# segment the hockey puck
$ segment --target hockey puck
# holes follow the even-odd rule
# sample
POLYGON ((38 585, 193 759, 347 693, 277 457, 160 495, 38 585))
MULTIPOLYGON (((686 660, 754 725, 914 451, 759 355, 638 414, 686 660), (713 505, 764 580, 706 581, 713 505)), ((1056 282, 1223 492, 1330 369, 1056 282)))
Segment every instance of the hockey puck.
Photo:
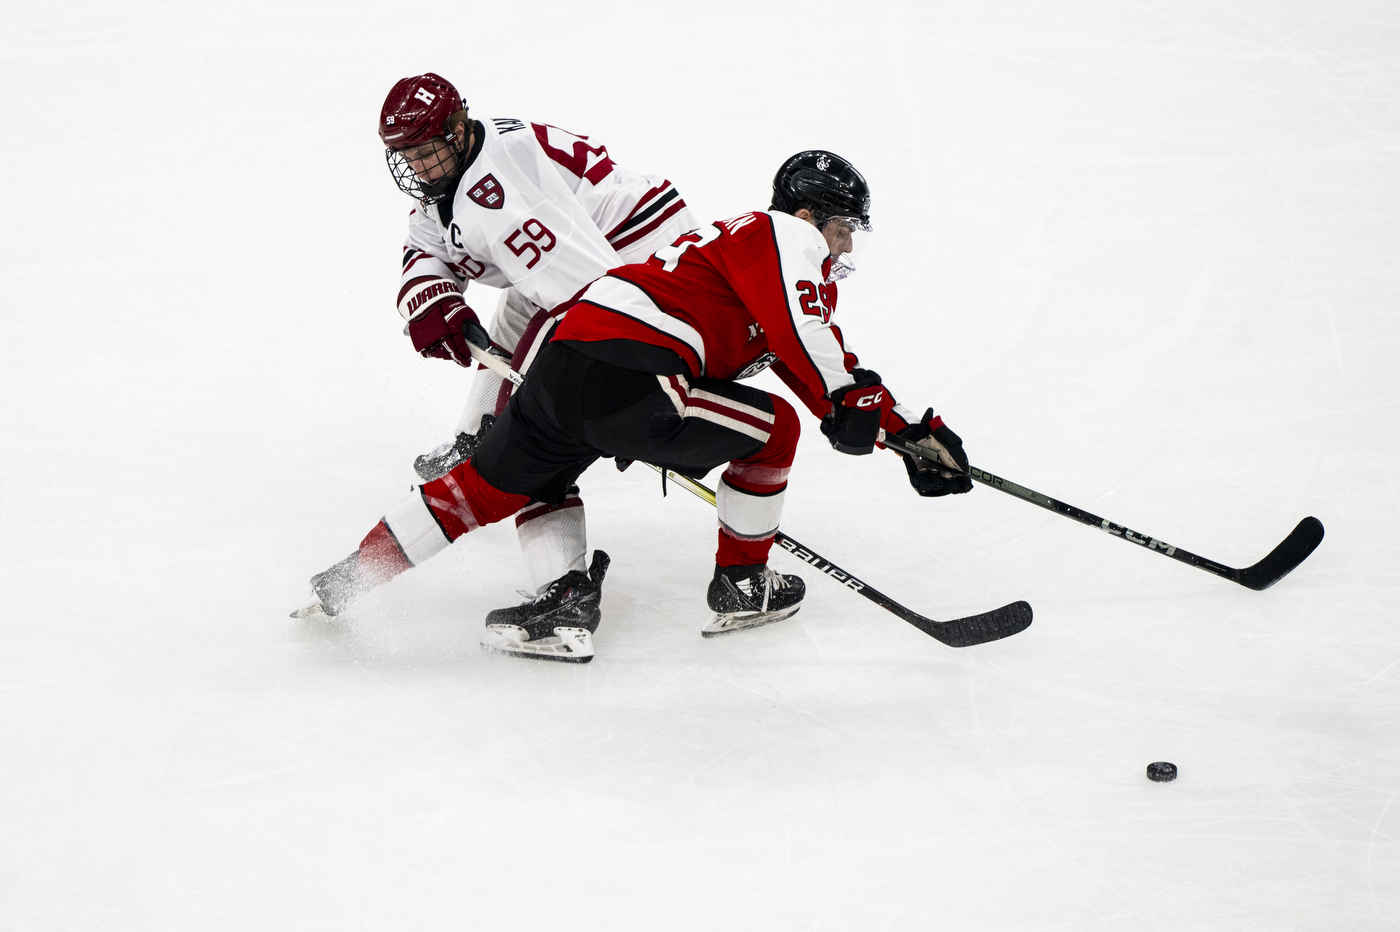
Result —
POLYGON ((1170 762, 1158 761, 1147 765, 1146 774, 1149 779, 1155 782, 1169 782, 1175 779, 1177 775, 1177 767, 1170 762))

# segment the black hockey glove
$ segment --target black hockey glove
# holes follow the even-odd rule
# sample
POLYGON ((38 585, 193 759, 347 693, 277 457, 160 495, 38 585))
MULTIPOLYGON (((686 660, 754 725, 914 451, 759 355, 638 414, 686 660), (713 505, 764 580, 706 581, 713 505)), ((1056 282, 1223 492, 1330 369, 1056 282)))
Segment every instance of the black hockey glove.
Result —
POLYGON ((927 458, 902 454, 911 484, 920 496, 929 497, 966 493, 972 489, 972 480, 968 474, 969 461, 958 435, 943 423, 941 416, 935 417, 930 407, 919 422, 900 431, 895 435, 905 440, 929 448, 944 466, 954 467, 961 472, 956 472, 951 468, 940 468, 939 463, 927 458))
POLYGON ((833 405, 833 412, 822 419, 821 430, 837 451, 852 455, 864 455, 872 452, 880 430, 882 407, 886 394, 879 374, 871 370, 855 369, 850 373, 856 380, 854 384, 835 390, 828 396, 833 405))

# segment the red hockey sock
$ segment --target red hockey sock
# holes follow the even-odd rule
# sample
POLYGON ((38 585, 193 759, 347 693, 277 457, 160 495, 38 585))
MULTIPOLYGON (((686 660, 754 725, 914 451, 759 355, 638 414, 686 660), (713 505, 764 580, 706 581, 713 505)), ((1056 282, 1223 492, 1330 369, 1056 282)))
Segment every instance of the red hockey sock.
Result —
POLYGON ((470 460, 459 465, 441 478, 425 484, 421 487, 424 499, 449 539, 454 541, 464 534, 483 526, 511 517, 531 501, 529 496, 503 492, 483 479, 470 460))
POLYGON ((358 568, 362 577, 373 585, 380 585, 412 567, 400 545, 384 522, 380 521, 360 543, 359 550, 358 568))
POLYGON ((760 564, 766 564, 774 540, 773 536, 755 540, 742 539, 732 536, 721 527, 718 532, 718 547, 716 555, 716 564, 721 567, 760 564))

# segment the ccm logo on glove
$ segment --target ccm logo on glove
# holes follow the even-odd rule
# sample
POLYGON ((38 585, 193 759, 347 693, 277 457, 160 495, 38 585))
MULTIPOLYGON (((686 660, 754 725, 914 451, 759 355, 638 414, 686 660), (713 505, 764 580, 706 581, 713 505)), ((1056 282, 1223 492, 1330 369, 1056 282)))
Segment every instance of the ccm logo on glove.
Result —
POLYGON ((879 406, 884 397, 883 385, 874 388, 865 390, 854 398, 851 397, 855 392, 848 392, 843 401, 844 405, 864 409, 879 406))
POLYGON ((832 413, 823 418, 821 429, 836 450, 852 455, 864 455, 872 452, 880 429, 881 419, 881 405, 886 395, 879 374, 871 370, 855 369, 850 373, 856 380, 853 384, 831 392, 829 397, 833 405, 832 413))

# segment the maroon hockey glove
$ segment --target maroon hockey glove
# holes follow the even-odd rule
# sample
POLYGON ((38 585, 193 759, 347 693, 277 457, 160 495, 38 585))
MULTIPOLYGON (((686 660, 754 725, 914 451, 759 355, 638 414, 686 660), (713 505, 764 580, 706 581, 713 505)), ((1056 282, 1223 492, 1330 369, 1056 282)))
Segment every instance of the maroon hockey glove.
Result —
POLYGON ((821 429, 837 451, 852 455, 864 455, 872 452, 880 430, 882 406, 886 393, 878 373, 870 370, 855 369, 850 373, 856 380, 854 384, 832 391, 829 396, 834 410, 822 420, 821 429))
POLYGON ((972 480, 968 474, 969 461, 958 435, 943 423, 941 416, 934 416, 932 408, 928 408, 921 420, 896 434, 899 438, 930 448, 944 465, 958 470, 940 468, 938 463, 926 458, 902 454, 911 484, 920 496, 929 497, 966 493, 972 489, 972 480))
POLYGON ((474 312, 458 296, 454 295, 438 301, 409 318, 408 331, 415 350, 426 358, 450 359, 469 369, 474 365, 467 342, 484 349, 490 348, 490 340, 474 312))

